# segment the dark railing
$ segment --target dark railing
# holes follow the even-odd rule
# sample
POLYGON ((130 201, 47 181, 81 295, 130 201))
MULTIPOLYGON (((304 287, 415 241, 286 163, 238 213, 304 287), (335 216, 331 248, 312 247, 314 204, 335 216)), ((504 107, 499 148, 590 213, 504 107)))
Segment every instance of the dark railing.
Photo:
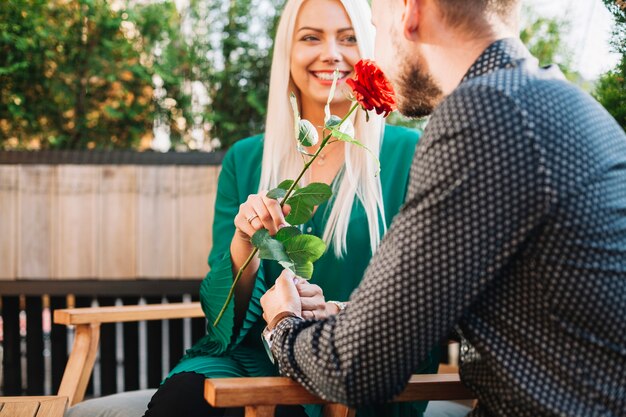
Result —
MULTIPOLYGON (((50 324, 49 319, 57 308, 120 305, 135 305, 139 303, 155 304, 166 302, 197 301, 199 280, 152 280, 104 281, 67 281, 30 281, 0 282, 2 329, 3 339, 1 344, 3 353, 0 395, 49 395, 57 392, 71 346, 73 330, 62 325, 50 324)), ((138 389, 157 387, 166 373, 173 367, 182 356, 186 347, 204 335, 206 330, 206 320, 199 318, 194 319, 154 321, 142 323, 103 324, 101 328, 100 351, 86 396, 97 396, 138 389)))

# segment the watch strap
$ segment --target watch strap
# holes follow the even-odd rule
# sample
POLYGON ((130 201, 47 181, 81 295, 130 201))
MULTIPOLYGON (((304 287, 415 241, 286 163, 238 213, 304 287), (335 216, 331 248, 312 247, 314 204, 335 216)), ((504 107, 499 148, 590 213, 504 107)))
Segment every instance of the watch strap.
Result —
POLYGON ((297 317, 299 316, 290 311, 285 311, 277 314, 271 321, 267 326, 268 329, 273 330, 280 321, 288 317, 297 317))

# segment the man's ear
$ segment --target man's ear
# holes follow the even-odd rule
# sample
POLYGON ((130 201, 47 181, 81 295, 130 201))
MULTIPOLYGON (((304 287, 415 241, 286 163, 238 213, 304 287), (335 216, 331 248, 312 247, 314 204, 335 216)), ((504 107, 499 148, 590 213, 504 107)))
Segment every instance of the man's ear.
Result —
POLYGON ((403 33, 406 39, 411 41, 415 41, 417 37, 417 31, 418 31, 421 9, 422 5, 420 0, 404 0, 404 8, 402 16, 403 33))

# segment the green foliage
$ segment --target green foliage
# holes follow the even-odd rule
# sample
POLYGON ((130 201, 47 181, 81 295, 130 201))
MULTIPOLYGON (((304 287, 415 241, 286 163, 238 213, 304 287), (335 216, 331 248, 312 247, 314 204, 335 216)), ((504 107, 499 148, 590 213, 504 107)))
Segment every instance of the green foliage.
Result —
POLYGON ((594 95, 598 101, 602 104, 622 127, 626 131, 626 84, 623 71, 618 67, 614 70, 608 72, 601 77, 598 81, 594 95))
POLYGON ((299 189, 292 193, 290 197, 286 200, 286 204, 291 205, 291 211, 286 218, 286 221, 293 225, 297 225, 305 223, 312 217, 315 206, 321 204, 329 199, 332 194, 332 190, 329 185, 322 183, 312 183, 299 189))
POLYGON ((292 270, 296 275, 306 279, 310 279, 313 272, 313 263, 322 256, 326 248, 325 243, 321 239, 313 235, 303 234, 290 238, 283 242, 286 251, 293 264, 292 270))
POLYGON ((277 188, 274 189, 269 191, 266 195, 267 197, 272 199, 276 199, 276 200, 284 197, 291 186, 293 185, 294 181, 292 180, 284 180, 279 184, 277 188))
POLYGON ((142 64, 134 42, 122 28, 128 17, 124 12, 111 10, 105 0, 78 0, 71 2, 36 0, 13 0, 0 2, 0 103, 0 147, 83 148, 103 148, 126 147, 137 144, 150 125, 148 117, 152 108, 150 75, 142 64))
POLYGON ((621 59, 614 69, 604 74, 598 81, 594 95, 596 98, 616 120, 625 131, 626 129, 626 21, 626 2, 622 1, 603 0, 606 6, 612 14, 615 20, 615 25, 611 42, 612 49, 621 55, 621 59))
POLYGON ((261 229, 254 234, 251 240, 252 244, 259 249, 258 257, 262 259, 275 260, 281 263, 291 264, 292 263, 285 250, 283 243, 271 237, 266 229, 261 229))
MULTIPOLYGON (((275 237, 271 237, 266 229, 259 230, 252 237, 251 242, 258 250, 259 258, 264 259, 275 260, 285 268, 289 269, 297 275, 309 280, 313 272, 313 263, 324 253, 326 246, 323 240, 313 235, 303 234, 297 227, 291 226, 280 229, 275 237)), ((288 197, 287 192, 293 184, 294 180, 285 180, 276 188, 267 193, 268 198, 280 199, 287 196, 285 203, 291 205, 291 211, 285 220, 293 225, 303 224, 311 218, 315 207, 328 200, 332 194, 331 186, 323 183, 313 183, 301 188, 295 188, 288 197)))
POLYGON ((302 234, 298 228, 294 227, 287 227, 280 230, 277 234, 275 238, 271 237, 266 229, 261 229, 254 234, 251 241, 254 246, 259 249, 258 255, 262 259, 275 260, 285 268, 289 269, 300 277, 307 279, 311 278, 313 271, 313 263, 322 256, 326 248, 325 243, 319 238, 313 235, 302 234))
MULTIPOLYGON (((622 55, 622 57, 626 56, 626 2, 623 0, 603 0, 604 4, 614 17, 615 25, 613 30, 613 34, 611 42, 614 51, 622 55)), ((622 60, 622 66, 623 64, 623 58, 622 60)))
POLYGON ((288 226, 290 227, 284 227, 278 231, 275 237, 278 241, 283 242, 293 237, 301 234, 301 232, 297 227, 293 226, 288 226))
POLYGON ((214 9, 219 8, 220 12, 216 14, 210 24, 221 28, 221 40, 216 44, 220 52, 216 57, 219 64, 207 80, 212 102, 207 109, 205 116, 212 125, 211 134, 221 141, 223 147, 227 147, 236 141, 253 133, 262 131, 266 111, 273 40, 279 16, 284 0, 268 0, 272 7, 267 9, 258 7, 260 2, 256 0, 233 0, 228 2, 209 2, 214 9), (251 16, 254 16, 255 25, 251 25, 251 16))
POLYGON ((106 0, 7 0, 0 3, 0 148, 58 148, 65 149, 146 147, 155 120, 170 127, 173 145, 190 146, 190 128, 199 128, 226 147, 241 138, 262 130, 267 99, 271 49, 279 11, 284 0, 234 0, 226 2, 191 0, 186 9, 178 10, 174 1, 139 2, 132 0, 122 0, 113 4, 106 0), (202 85, 207 99, 201 104, 194 93, 202 85))
POLYGON ((299 141, 302 146, 308 147, 313 146, 317 144, 319 140, 319 136, 317 130, 310 121, 305 119, 301 119, 298 123, 299 127, 297 140, 299 141))
POLYGON ((524 23, 522 31, 520 33, 520 38, 527 47, 533 56, 537 58, 541 66, 553 64, 557 64, 568 79, 573 80, 577 78, 577 74, 571 70, 572 52, 565 44, 564 39, 567 34, 570 30, 570 24, 566 19, 558 18, 549 18, 537 16, 531 8, 525 6, 524 11, 524 23))

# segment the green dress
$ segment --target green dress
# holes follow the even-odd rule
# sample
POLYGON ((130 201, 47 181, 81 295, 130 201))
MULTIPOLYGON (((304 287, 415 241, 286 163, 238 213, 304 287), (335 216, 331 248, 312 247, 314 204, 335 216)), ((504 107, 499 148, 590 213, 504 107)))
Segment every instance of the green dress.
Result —
MULTIPOLYGON (((240 329, 234 329, 234 300, 230 304, 216 329, 211 325, 221 309, 234 278, 229 251, 231 241, 235 231, 233 220, 241 205, 251 193, 257 193, 260 177, 263 143, 262 134, 239 141, 225 154, 218 183, 213 230, 213 245, 209 258, 210 271, 201 283, 200 294, 201 305, 208 319, 208 333, 191 348, 172 371, 170 375, 183 372, 197 372, 211 378, 232 377, 273 376, 278 374, 277 369, 270 361, 261 342, 261 333, 265 325, 259 300, 283 270, 277 262, 263 260, 260 266, 248 310, 240 329)), ((347 301, 354 289, 358 286, 371 257, 369 236, 364 209, 358 200, 354 202, 347 235, 347 252, 342 259, 336 259, 332 247, 316 262, 311 282, 321 287, 327 300, 347 301)), ((385 221, 388 227, 404 201, 412 159, 419 136, 417 132, 405 128, 386 126, 380 156, 381 170, 380 175, 385 212, 385 221)), ((376 411, 372 406, 358 411, 357 417, 384 415, 397 417, 404 416, 421 416, 427 403, 405 403, 382 406, 376 411)), ((305 232, 321 236, 331 207, 325 203, 318 207, 312 219, 302 227, 305 232)), ((433 353, 430 361, 415 373, 437 373, 438 355, 433 353)), ((321 415, 321 406, 306 405, 308 416, 315 417, 321 415)))

